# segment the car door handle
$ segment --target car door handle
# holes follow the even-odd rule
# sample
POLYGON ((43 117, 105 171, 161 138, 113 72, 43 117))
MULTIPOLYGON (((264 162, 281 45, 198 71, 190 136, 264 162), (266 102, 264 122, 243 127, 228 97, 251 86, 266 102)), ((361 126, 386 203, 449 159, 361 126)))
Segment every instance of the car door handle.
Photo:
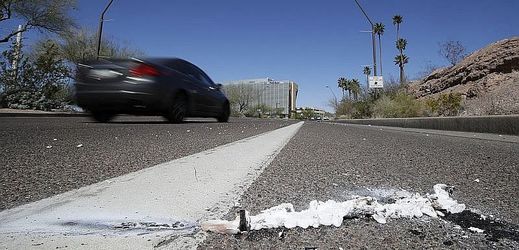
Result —
POLYGON ((213 87, 209 87, 210 90, 215 90, 215 88, 213 87))

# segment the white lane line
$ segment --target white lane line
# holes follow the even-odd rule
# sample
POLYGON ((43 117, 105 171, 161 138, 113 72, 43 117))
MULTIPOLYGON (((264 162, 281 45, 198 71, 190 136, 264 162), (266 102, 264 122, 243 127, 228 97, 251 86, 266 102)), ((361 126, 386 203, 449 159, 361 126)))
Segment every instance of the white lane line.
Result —
POLYGON ((47 249, 66 246, 73 249, 83 248, 118 249, 140 249, 151 248, 166 239, 192 230, 199 220, 222 218, 262 171, 297 132, 303 123, 301 122, 283 128, 245 139, 149 168, 105 181, 12 209, 0 212, 0 248, 15 249, 38 247, 47 249))

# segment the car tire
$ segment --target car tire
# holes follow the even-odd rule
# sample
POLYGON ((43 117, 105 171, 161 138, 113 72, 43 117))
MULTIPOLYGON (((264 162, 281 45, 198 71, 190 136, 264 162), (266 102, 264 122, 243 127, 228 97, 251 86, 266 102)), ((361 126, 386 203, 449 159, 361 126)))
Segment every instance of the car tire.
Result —
POLYGON ((102 123, 106 123, 110 121, 115 115, 115 114, 107 112, 99 111, 92 111, 92 118, 96 121, 102 123))
POLYGON ((188 109, 188 105, 187 98, 183 93, 179 94, 175 97, 168 113, 166 116, 167 120, 171 123, 182 123, 187 114, 188 109))
POLYGON ((230 114, 230 108, 228 103, 225 103, 222 108, 222 110, 220 116, 217 117, 218 122, 228 122, 230 114))

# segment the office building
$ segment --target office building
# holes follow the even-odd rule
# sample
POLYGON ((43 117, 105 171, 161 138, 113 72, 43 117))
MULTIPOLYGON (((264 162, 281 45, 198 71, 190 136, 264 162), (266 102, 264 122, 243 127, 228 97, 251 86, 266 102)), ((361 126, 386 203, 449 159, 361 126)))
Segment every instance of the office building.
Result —
POLYGON ((268 78, 264 78, 260 79, 251 79, 231 81, 223 83, 225 92, 226 86, 233 85, 244 85, 250 88, 251 97, 247 107, 251 108, 265 106, 270 109, 269 113, 279 115, 283 117, 289 117, 295 113, 298 89, 298 85, 293 81, 285 80, 287 81, 278 81, 268 78))

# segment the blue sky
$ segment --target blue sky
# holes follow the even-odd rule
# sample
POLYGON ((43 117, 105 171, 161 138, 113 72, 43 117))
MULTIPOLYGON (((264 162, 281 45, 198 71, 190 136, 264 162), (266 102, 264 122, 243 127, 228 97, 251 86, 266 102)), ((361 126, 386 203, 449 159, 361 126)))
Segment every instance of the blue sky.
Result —
MULTIPOLYGON (((233 0, 163 0, 115 0, 105 18, 110 20, 104 25, 104 35, 138 48, 150 56, 168 57, 172 56, 186 59, 201 67, 217 82, 240 79, 268 77, 279 80, 295 80, 299 85, 298 106, 311 106, 331 110, 326 101, 331 98, 331 92, 324 86, 331 85, 336 95, 341 95, 336 83, 338 77, 357 78, 364 83, 365 77, 362 73, 362 65, 372 64, 371 44, 370 35, 359 31, 369 30, 369 25, 353 0, 267 0, 255 1, 233 0)), ((386 31, 382 38, 383 73, 386 78, 398 76, 398 68, 392 63, 397 51, 393 44, 397 34, 391 20, 393 15, 399 14, 404 17, 400 35, 408 40, 407 55, 411 58, 406 71, 411 78, 416 77, 428 64, 439 65, 448 64, 438 54, 438 43, 447 40, 460 40, 470 52, 495 41, 518 35, 519 15, 519 1, 512 0, 359 0, 374 21, 386 24, 386 31)), ((99 16, 107 1, 101 0, 78 0, 78 10, 73 13, 80 25, 96 30, 99 16)))

